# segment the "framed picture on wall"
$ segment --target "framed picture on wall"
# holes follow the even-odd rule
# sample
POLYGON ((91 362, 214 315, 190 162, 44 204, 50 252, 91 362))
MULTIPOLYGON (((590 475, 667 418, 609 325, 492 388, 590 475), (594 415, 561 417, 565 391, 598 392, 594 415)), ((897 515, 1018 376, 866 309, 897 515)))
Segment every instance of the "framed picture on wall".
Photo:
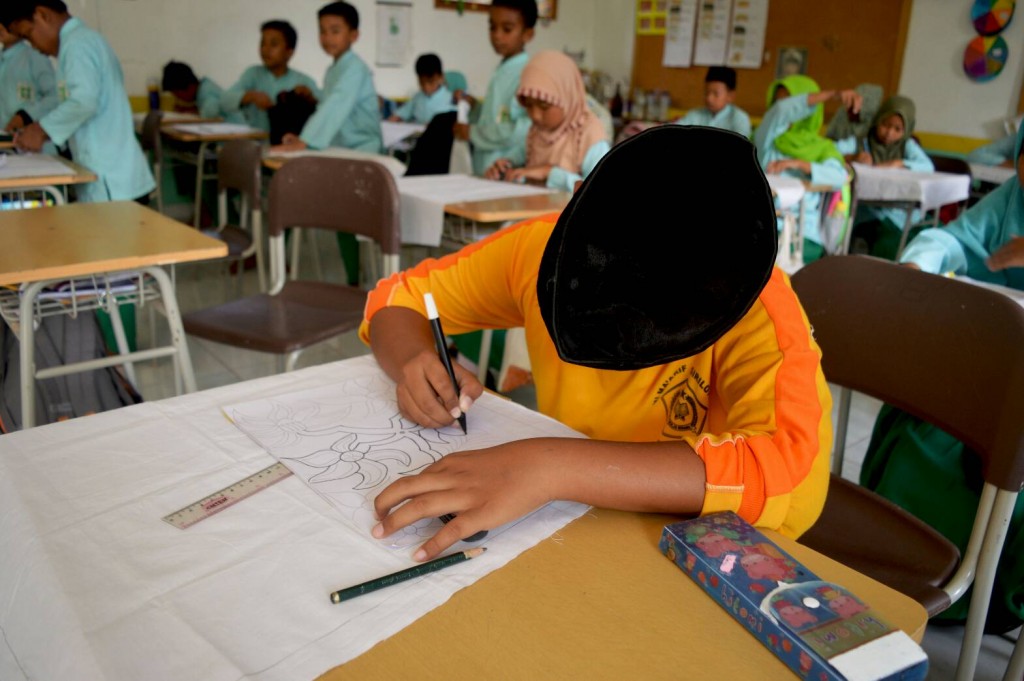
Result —
MULTIPOLYGON (((478 0, 474 2, 470 2, 457 0, 434 0, 435 8, 442 9, 473 11, 489 11, 491 4, 488 0, 478 0)), ((556 18, 557 10, 557 0, 537 0, 538 12, 538 18, 546 20, 552 20, 556 18)))

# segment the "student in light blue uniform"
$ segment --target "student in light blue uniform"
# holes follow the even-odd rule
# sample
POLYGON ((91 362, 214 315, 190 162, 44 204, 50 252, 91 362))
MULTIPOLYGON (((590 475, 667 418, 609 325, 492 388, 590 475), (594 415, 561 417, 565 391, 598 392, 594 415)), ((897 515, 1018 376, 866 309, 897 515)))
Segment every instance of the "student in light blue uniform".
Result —
POLYGON ((311 99, 319 99, 319 91, 313 78, 288 66, 297 44, 297 33, 289 22, 278 20, 265 22, 261 27, 260 56, 264 64, 251 66, 245 71, 236 83, 222 93, 221 107, 225 113, 237 120, 239 115, 251 126, 267 132, 271 129, 270 118, 267 111, 275 105, 279 94, 292 91, 311 99))
POLYGON ((456 110, 451 91, 447 88, 440 58, 435 54, 423 54, 417 59, 415 67, 420 89, 413 97, 399 107, 389 120, 396 121, 410 121, 427 125, 438 114, 456 110))
POLYGON ((209 78, 198 78, 188 65, 181 62, 171 61, 163 68, 162 89, 172 94, 175 99, 175 111, 196 114, 203 118, 224 118, 225 114, 221 105, 223 90, 219 85, 209 78))
POLYGON ((529 60, 524 47, 533 38, 537 15, 536 0, 493 0, 490 11, 489 28, 492 47, 503 59, 489 82, 483 103, 474 114, 474 118, 469 126, 456 124, 456 138, 469 140, 472 144, 473 174, 482 175, 499 159, 511 157, 525 149, 526 137, 531 126, 530 118, 516 99, 521 72, 529 60))
MULTIPOLYGON (((834 187, 838 191, 849 180, 843 158, 832 142, 819 134, 824 118, 822 102, 840 96, 845 106, 854 106, 859 97, 853 90, 835 91, 822 91, 811 78, 801 75, 792 75, 770 84, 767 95, 769 108, 755 132, 754 141, 760 163, 767 173, 779 173, 810 181, 814 185, 834 187)), ((804 216, 803 251, 805 263, 821 258, 825 251, 820 231, 821 193, 807 192, 802 199, 804 216)))
POLYGON ((972 163, 995 166, 1012 166, 1015 141, 1015 135, 1008 135, 1004 137, 972 150, 967 156, 967 160, 972 163))
POLYGON ((53 66, 48 58, 33 48, 29 44, 0 25, 0 41, 3 45, 3 50, 0 54, 0 123, 6 131, 12 132, 26 126, 46 114, 57 105, 56 82, 53 66))
POLYGON ((57 85, 59 104, 40 119, 20 131, 16 141, 20 148, 37 152, 48 138, 59 146, 69 142, 74 160, 98 175, 98 181, 78 186, 77 195, 80 201, 146 200, 155 185, 150 169, 134 133, 134 126, 120 64, 111 47, 102 36, 69 14, 62 0, 27 0, 16 4, 9 28, 16 34, 25 38, 41 53, 58 58, 57 85))
MULTIPOLYGON (((876 112, 864 137, 848 137, 836 142, 836 146, 848 161, 877 166, 927 172, 935 171, 933 162, 916 141, 911 138, 916 122, 916 108, 914 102, 906 97, 896 95, 887 99, 876 112)), ((895 259, 908 212, 902 209, 860 205, 855 216, 851 250, 865 250, 874 256, 895 259)), ((920 220, 920 210, 913 210, 910 225, 920 220)))
POLYGON ((736 85, 736 71, 728 67, 717 66, 709 68, 705 78, 705 107, 692 109, 675 122, 680 125, 699 125, 719 128, 732 131, 749 138, 751 134, 751 123, 747 113, 733 104, 736 85))

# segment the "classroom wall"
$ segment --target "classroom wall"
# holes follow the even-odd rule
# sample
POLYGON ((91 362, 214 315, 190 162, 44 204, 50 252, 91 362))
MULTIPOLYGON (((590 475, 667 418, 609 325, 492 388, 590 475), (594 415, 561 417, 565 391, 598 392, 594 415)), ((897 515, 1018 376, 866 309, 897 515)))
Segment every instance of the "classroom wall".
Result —
POLYGON ((1019 5, 1010 26, 1002 33, 1009 46, 1009 57, 1002 73, 989 83, 975 83, 967 78, 962 69, 963 52, 967 44, 976 34, 970 21, 971 3, 963 0, 914 0, 900 82, 900 92, 914 99, 917 105, 918 130, 948 135, 979 138, 1002 137, 1002 120, 1016 115, 1024 81, 1024 9, 1019 5))
MULTIPOLYGON (((109 40, 123 63, 129 93, 142 94, 148 77, 159 76, 164 63, 173 58, 188 62, 198 74, 210 76, 223 86, 229 87, 246 67, 258 62, 259 24, 272 17, 290 20, 299 31, 299 43, 292 65, 321 81, 330 61, 318 44, 316 13, 325 0, 188 0, 71 0, 83 18, 99 28, 109 40)), ((418 88, 412 64, 420 53, 432 51, 440 55, 446 68, 464 71, 472 91, 482 95, 498 60, 488 41, 486 13, 434 9, 434 0, 412 0, 412 42, 405 64, 400 67, 379 67, 374 64, 376 41, 376 3, 371 0, 351 0, 361 14, 360 38, 353 49, 374 69, 376 90, 384 96, 408 96, 418 88)), ((557 18, 546 26, 539 24, 530 50, 553 49, 586 52, 585 61, 591 61, 595 17, 594 0, 559 0, 557 18)), ((631 11, 631 3, 615 0, 631 11)))

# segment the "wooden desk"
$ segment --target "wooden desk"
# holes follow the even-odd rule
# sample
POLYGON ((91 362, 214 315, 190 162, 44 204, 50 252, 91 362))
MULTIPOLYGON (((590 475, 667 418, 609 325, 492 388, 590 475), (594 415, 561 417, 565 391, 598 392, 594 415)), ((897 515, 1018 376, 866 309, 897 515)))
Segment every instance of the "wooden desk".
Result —
POLYGON ((491 223, 532 219, 563 210, 571 198, 571 194, 563 192, 545 194, 459 202, 446 204, 444 208, 446 214, 455 216, 480 223, 491 223))
MULTIPOLYGON (((195 391, 195 381, 172 282, 160 266, 220 257, 228 254, 225 244, 134 202, 84 203, 27 210, 0 212, 0 238, 6 246, 0 250, 0 285, 23 285, 21 290, 5 290, 0 297, 0 309, 11 327, 19 332, 21 344, 22 422, 26 428, 34 424, 34 377, 41 378, 116 365, 130 366, 131 361, 167 356, 176 357, 186 392, 195 391), (83 309, 69 306, 66 300, 51 300, 49 306, 43 305, 40 295, 47 284, 126 270, 139 270, 155 280, 165 308, 172 339, 170 346, 131 353, 122 347, 121 355, 85 363, 52 368, 36 372, 34 362, 34 323, 24 323, 41 315, 83 309)), ((101 290, 92 296, 92 307, 104 307, 111 311, 116 333, 121 315, 116 314, 117 298, 101 290)))
MULTIPOLYGON (((714 679, 775 679, 791 681, 797 677, 657 549, 663 526, 677 519, 670 516, 594 510, 502 568, 459 592, 446 603, 361 656, 321 676, 321 681, 376 678, 417 678, 444 668, 448 677, 462 679, 630 679, 678 679, 682 677, 714 679)), ((823 579, 843 585, 880 610, 889 622, 920 642, 928 617, 919 603, 774 532, 768 536, 823 579)))
POLYGON ((208 178, 204 173, 204 163, 207 151, 211 145, 232 140, 266 140, 270 135, 264 131, 252 129, 248 132, 224 132, 196 133, 182 126, 201 124, 202 120, 183 124, 179 121, 174 125, 161 127, 161 134, 171 140, 182 143, 191 143, 198 144, 198 149, 194 157, 189 154, 176 154, 177 158, 186 162, 195 164, 197 169, 196 180, 193 226, 200 228, 202 200, 202 185, 204 180, 208 178))
POLYGON ((1016 171, 1014 168, 975 163, 970 163, 971 176, 975 180, 986 183, 996 185, 1000 185, 1016 175, 1016 171))
MULTIPOLYGON (((92 171, 78 164, 58 156, 45 156, 46 160, 65 167, 64 171, 46 175, 28 174, 0 178, 0 194, 16 193, 20 195, 29 190, 38 190, 50 195, 58 205, 66 203, 63 189, 69 185, 82 184, 96 181, 97 177, 92 171)), ((44 155, 34 155, 26 156, 11 153, 7 158, 4 168, 11 173, 17 172, 19 166, 28 164, 30 160, 44 155)))

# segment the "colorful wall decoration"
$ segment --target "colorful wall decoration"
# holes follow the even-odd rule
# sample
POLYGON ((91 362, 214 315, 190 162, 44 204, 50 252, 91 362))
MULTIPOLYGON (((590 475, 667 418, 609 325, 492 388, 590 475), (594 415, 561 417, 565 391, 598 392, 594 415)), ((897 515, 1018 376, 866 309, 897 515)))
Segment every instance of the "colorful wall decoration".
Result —
POLYGON ((1008 57, 1009 48, 1004 38, 999 35, 1010 23, 1014 15, 1016 0, 974 0, 971 12, 972 23, 979 35, 972 39, 966 47, 963 58, 963 66, 966 76, 976 82, 982 83, 992 80, 1002 72, 1008 57))

